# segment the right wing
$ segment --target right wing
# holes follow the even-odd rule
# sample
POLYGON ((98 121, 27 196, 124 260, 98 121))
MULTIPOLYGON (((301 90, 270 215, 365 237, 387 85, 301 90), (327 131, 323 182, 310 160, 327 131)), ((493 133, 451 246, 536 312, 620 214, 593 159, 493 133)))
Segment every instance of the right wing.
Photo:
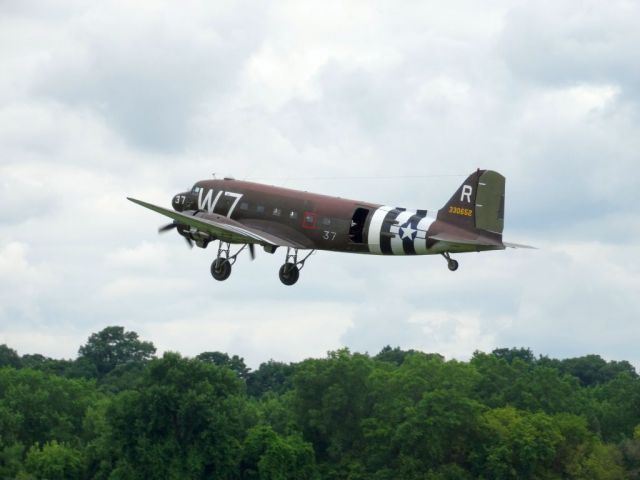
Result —
POLYGON ((158 206, 139 200, 128 197, 126 198, 132 202, 173 219, 177 222, 207 233, 213 237, 229 243, 256 243, 261 245, 274 247, 281 246, 295 248, 306 248, 300 244, 244 225, 229 218, 220 215, 212 214, 207 214, 206 218, 202 216, 201 212, 196 212, 192 215, 188 215, 158 206))

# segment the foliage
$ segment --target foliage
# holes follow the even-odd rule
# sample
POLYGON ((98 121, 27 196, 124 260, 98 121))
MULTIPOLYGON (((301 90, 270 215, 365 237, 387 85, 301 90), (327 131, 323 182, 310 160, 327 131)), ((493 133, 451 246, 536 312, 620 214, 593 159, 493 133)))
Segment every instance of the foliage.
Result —
POLYGON ((317 477, 314 454, 312 445, 306 442, 298 435, 283 437, 279 435, 268 425, 259 425, 249 430, 243 446, 243 457, 241 463, 241 479, 246 480, 310 480, 317 477))
POLYGON ((106 419, 110 426, 108 434, 109 443, 114 450, 118 472, 136 471, 136 478, 179 478, 185 475, 191 478, 231 478, 240 458, 242 437, 246 427, 244 423, 245 405, 241 384, 232 371, 197 360, 185 359, 174 353, 165 353, 161 359, 153 360, 144 372, 141 384, 134 390, 122 392, 114 398, 106 412, 106 419))
POLYGON ((82 431, 82 420, 86 410, 95 400, 98 395, 94 383, 83 380, 74 380, 27 369, 16 370, 9 368, 0 369, 0 433, 2 440, 6 444, 20 443, 27 446, 54 440, 72 443, 76 442, 82 431))
POLYGON ((370 480, 526 479, 640 479, 640 379, 629 362, 606 361, 596 355, 560 360, 536 356, 527 348, 497 349, 490 353, 476 352, 469 362, 447 361, 442 356, 387 346, 375 356, 342 350, 330 352, 326 357, 288 364, 270 360, 252 372, 241 357, 220 352, 205 352, 190 360, 172 352, 154 359, 155 347, 120 327, 110 327, 90 336, 75 360, 58 360, 35 354, 21 356, 4 344, 0 350, 0 425, 0 478, 36 479, 79 478, 102 480, 169 479, 282 480, 291 479, 370 480))
POLYGON ((196 356, 196 359, 206 362, 208 362, 218 366, 227 368, 233 371, 242 379, 246 379, 250 370, 246 365, 243 358, 236 355, 230 356, 225 353, 216 351, 214 352, 204 352, 196 356))
POLYGON ((46 443, 41 447, 34 445, 29 451, 26 457, 25 466, 27 471, 36 477, 49 480, 73 480, 82 478, 83 462, 82 456, 80 451, 65 444, 58 443, 54 440, 46 443))
POLYGON ((79 359, 86 360, 95 367, 98 377, 102 377, 117 367, 132 362, 139 362, 151 359, 156 350, 152 343, 140 341, 136 332, 126 332, 123 327, 117 326, 112 326, 106 328, 99 332, 91 335, 86 344, 80 347, 79 352, 79 359))
POLYGON ((258 369, 248 374, 247 379, 247 392, 250 396, 259 397, 268 392, 272 392, 280 395, 293 387, 292 378, 295 366, 271 360, 261 364, 258 369))
POLYGON ((15 350, 10 348, 5 344, 0 344, 0 367, 10 367, 19 368, 21 365, 21 361, 20 357, 15 350))

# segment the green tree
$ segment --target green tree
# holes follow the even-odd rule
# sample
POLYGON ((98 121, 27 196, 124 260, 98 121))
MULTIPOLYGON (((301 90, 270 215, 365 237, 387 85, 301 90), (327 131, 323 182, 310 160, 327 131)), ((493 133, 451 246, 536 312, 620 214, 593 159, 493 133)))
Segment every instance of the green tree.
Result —
POLYGON ((311 444, 304 442, 300 436, 296 435, 285 437, 278 435, 270 426, 260 425, 249 430, 243 446, 243 455, 241 463, 241 480, 310 480, 317 477, 314 453, 311 444))
POLYGON ((114 474, 117 478, 152 478, 156 479, 175 478, 227 479, 234 477, 240 459, 242 437, 248 425, 247 406, 243 394, 243 385, 234 373, 227 369, 194 359, 186 359, 175 353, 165 353, 161 359, 152 360, 144 371, 139 386, 134 390, 127 390, 117 395, 107 409, 106 416, 108 437, 107 442, 114 448, 116 463, 114 474))
POLYGON ((20 443, 24 445, 31 445, 55 440, 75 444, 79 441, 82 431, 82 423, 85 412, 98 396, 93 383, 82 379, 68 379, 27 369, 18 370, 6 368, 0 370, 0 433, 7 444, 20 443))
POLYGON ((505 360, 508 363, 512 363, 516 358, 528 364, 532 364, 536 362, 535 356, 531 350, 527 348, 500 348, 498 349, 494 349, 491 354, 497 358, 505 360))
POLYGON ((259 397, 267 392, 271 392, 279 394, 291 389, 293 385, 292 379, 294 371, 294 365, 271 360, 261 364, 258 369, 248 374, 247 379, 247 393, 253 397, 259 397))
POLYGON ((15 443, 8 445, 4 444, 0 436, 0 479, 10 479, 17 478, 19 474, 23 471, 23 456, 25 448, 21 443, 15 443))
POLYGON ((627 374, 620 374, 611 381, 593 388, 593 395, 598 403, 598 416, 601 433, 604 439, 608 441, 619 441, 633 436, 634 429, 640 422, 640 381, 634 376, 627 374))
POLYGON ((54 440, 46 443, 41 447, 36 445, 29 449, 26 457, 25 464, 26 470, 38 479, 57 480, 73 480, 83 478, 83 459, 80 451, 63 443, 59 443, 54 440))
POLYGON ((586 402, 585 397, 580 391, 580 385, 576 378, 569 375, 565 375, 555 368, 535 363, 527 363, 517 356, 509 361, 499 356, 475 352, 470 364, 481 374, 476 387, 476 398, 489 407, 496 408, 512 405, 518 408, 533 411, 543 411, 550 414, 562 412, 577 413, 584 411, 586 402))
POLYGON ((75 359, 77 360, 54 359, 38 354, 29 354, 21 356, 21 363, 23 368, 28 368, 42 371, 46 373, 53 374, 70 378, 97 378, 97 372, 95 366, 85 358, 75 359))
POLYGON ((5 344, 0 344, 0 367, 9 367, 18 368, 21 366, 20 357, 15 350, 10 348, 5 344))
POLYGON ((638 378, 635 368, 628 362, 624 361, 620 362, 615 361, 607 362, 598 355, 588 355, 583 357, 567 359, 559 361, 559 369, 578 378, 582 386, 593 386, 603 384, 612 380, 617 376, 621 374, 626 374, 633 378, 638 378))
POLYGON ((85 345, 80 347, 78 360, 86 360, 95 366, 99 379, 117 367, 132 362, 142 362, 151 359, 157 350, 151 342, 139 341, 137 332, 125 331, 124 327, 116 326, 110 326, 97 333, 92 334, 85 345))
POLYGON ((511 407, 488 410, 484 415, 486 439, 482 442, 484 451, 477 456, 477 473, 496 480, 511 479, 543 478, 546 472, 550 471, 556 456, 556 450, 563 439, 559 429, 548 415, 541 413, 534 413, 519 411, 511 407))
POLYGON ((404 362, 405 358, 409 355, 417 353, 415 350, 403 350, 398 347, 392 348, 389 344, 388 346, 383 347, 379 353, 372 358, 377 361, 381 361, 393 363, 399 366, 404 362))
POLYGON ((243 358, 236 355, 230 356, 225 353, 216 351, 214 352, 204 352, 196 356, 196 359, 213 364, 218 366, 227 368, 233 371, 242 379, 246 379, 249 374, 250 370, 246 365, 243 358))
POLYGON ((306 360, 297 366, 294 376, 295 395, 294 406, 298 423, 301 427, 306 440, 311 441, 318 457, 322 461, 329 460, 338 464, 345 455, 353 449, 357 451, 362 441, 361 421, 368 416, 369 409, 367 381, 374 364, 368 356, 360 354, 352 354, 346 349, 328 353, 328 358, 320 360, 306 360))

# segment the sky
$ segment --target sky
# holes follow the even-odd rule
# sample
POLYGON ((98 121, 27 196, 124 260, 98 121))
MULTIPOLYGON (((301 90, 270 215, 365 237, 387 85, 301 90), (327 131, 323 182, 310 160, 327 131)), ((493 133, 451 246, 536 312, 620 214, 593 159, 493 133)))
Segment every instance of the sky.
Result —
POLYGON ((153 342, 160 352, 170 350, 190 356, 213 349, 241 355, 253 369, 266 360, 297 361, 343 347, 374 354, 386 345, 418 349, 466 361, 474 352, 503 347, 529 347, 537 354, 563 358, 592 354, 640 365, 640 220, 637 207, 640 169, 640 9, 638 1, 409 1, 400 3, 389 1, 158 1, 2 0, 0 7, 0 339, 21 354, 39 353, 58 358, 74 358, 90 334, 117 324, 153 342), (440 256, 394 258, 322 252, 313 253, 294 288, 281 285, 277 273, 285 252, 259 253, 253 263, 243 252, 227 282, 215 282, 209 272, 214 248, 189 250, 177 234, 156 235, 165 218, 125 201, 128 195, 169 207, 172 196, 214 173, 387 205, 440 209, 468 174, 479 168, 497 170, 507 178, 504 240, 535 245, 538 249, 459 254, 460 269, 452 274, 440 256))

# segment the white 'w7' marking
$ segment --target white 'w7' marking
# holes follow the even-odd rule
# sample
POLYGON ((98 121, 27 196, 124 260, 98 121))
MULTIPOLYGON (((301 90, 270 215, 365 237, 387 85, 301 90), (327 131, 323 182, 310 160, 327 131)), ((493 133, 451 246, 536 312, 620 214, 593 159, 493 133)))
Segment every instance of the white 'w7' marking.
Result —
POLYGON ((203 199, 204 189, 201 189, 199 193, 198 202, 198 209, 212 214, 218 202, 223 194, 227 196, 235 198, 226 216, 230 218, 243 195, 238 193, 219 191, 213 199, 213 190, 209 189, 203 199))
POLYGON ((212 213, 219 199, 223 192, 219 191, 214 200, 212 202, 213 190, 208 190, 206 195, 203 200, 204 189, 201 189, 199 193, 198 202, 198 210, 205 210, 209 213, 212 213))

